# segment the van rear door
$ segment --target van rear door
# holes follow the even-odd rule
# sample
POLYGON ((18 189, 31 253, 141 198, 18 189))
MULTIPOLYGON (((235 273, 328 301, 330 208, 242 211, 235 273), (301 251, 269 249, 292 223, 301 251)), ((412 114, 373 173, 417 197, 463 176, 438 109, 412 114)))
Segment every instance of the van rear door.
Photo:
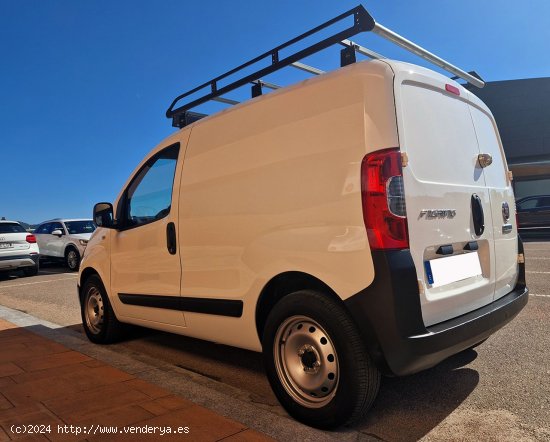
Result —
POLYGON ((395 73, 395 96, 400 148, 408 156, 408 164, 403 170, 410 248, 417 272, 424 323, 428 326, 453 318, 493 302, 495 287, 495 274, 494 211, 491 206, 491 194, 486 182, 485 171, 478 161, 480 151, 468 100, 468 93, 456 83, 432 71, 403 63, 392 63, 395 73))
POLYGON ((502 146, 494 118, 486 106, 476 97, 469 93, 470 102, 469 107, 481 154, 491 155, 491 164, 484 168, 484 174, 486 185, 490 193, 491 208, 493 224, 494 253, 495 257, 495 300, 512 291, 517 281, 518 274, 517 251, 517 228, 515 214, 515 199, 502 146))

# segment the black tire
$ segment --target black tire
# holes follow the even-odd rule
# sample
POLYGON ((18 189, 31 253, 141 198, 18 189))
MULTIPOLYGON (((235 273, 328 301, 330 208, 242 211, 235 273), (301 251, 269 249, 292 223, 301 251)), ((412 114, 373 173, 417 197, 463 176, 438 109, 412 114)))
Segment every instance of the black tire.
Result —
POLYGON ((34 266, 28 267, 24 267, 21 269, 26 277, 36 276, 38 274, 39 270, 39 263, 37 262, 34 266))
POLYGON ((96 275, 91 275, 84 283, 82 288, 81 307, 81 315, 84 330, 89 340, 98 344, 110 344, 118 341, 122 338, 124 329, 123 324, 119 322, 111 306, 105 289, 100 278, 96 275))
POLYGON ((81 260, 80 253, 75 247, 71 246, 68 246, 65 252, 65 263, 69 270, 74 271, 76 271, 75 272, 79 270, 80 262, 81 260))
POLYGON ((370 357, 355 325, 343 306, 324 294, 308 290, 304 290, 290 294, 277 303, 268 316, 262 340, 264 362, 270 384, 279 401, 291 416, 308 425, 323 429, 331 429, 346 423, 353 423, 364 417, 372 405, 379 389, 380 374, 370 357), (300 382, 309 386, 316 385, 310 389, 301 389, 300 382))

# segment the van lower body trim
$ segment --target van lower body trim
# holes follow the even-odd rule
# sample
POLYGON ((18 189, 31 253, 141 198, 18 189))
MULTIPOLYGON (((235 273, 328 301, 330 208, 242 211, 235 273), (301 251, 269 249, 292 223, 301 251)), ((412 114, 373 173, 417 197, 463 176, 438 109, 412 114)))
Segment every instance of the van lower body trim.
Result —
POLYGON ((119 293, 118 295, 120 300, 123 304, 130 305, 183 311, 223 316, 236 317, 241 317, 243 310, 243 302, 239 300, 234 300, 211 298, 200 298, 173 296, 162 296, 138 294, 129 294, 119 293))
MULTIPOLYGON (((525 283, 525 264, 519 264, 519 273, 517 285, 510 293, 487 305, 458 317, 427 327, 423 323, 415 269, 409 249, 400 251, 372 252, 375 269, 375 279, 370 286, 345 301, 345 305, 360 331, 374 361, 382 372, 389 375, 408 375, 432 367, 445 359, 482 341, 513 319, 528 302, 528 290, 525 283)), ((519 241, 518 253, 523 253, 523 244, 519 241)))

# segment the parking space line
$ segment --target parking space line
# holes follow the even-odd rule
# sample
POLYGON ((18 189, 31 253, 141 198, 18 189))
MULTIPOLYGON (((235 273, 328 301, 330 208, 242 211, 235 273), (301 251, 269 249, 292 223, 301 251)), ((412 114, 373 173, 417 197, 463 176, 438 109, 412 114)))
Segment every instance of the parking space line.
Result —
POLYGON ((526 271, 526 273, 531 274, 550 274, 550 272, 544 271, 526 271))
POLYGON ((550 257, 532 257, 528 255, 525 258, 529 260, 530 259, 535 259, 550 260, 550 257))
POLYGON ((531 293, 528 295, 536 297, 541 297, 550 298, 550 295, 540 294, 533 294, 531 293))
POLYGON ((66 280, 73 280, 77 278, 76 274, 74 277, 55 279, 56 280, 38 281, 34 282, 17 284, 7 285, 0 285, 0 289, 18 287, 31 285, 48 283, 66 280))

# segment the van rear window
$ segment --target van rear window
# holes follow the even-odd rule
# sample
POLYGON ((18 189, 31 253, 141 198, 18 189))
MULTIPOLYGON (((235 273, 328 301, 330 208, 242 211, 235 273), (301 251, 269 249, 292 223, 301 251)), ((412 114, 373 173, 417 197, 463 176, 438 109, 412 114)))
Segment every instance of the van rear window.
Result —
POLYGON ((434 90, 424 85, 415 83, 404 83, 402 87, 402 106, 404 133, 399 135, 410 160, 411 169, 418 180, 426 182, 444 183, 454 185, 468 185, 473 186, 484 185, 482 174, 475 170, 475 160, 479 154, 478 143, 467 104, 454 96, 434 90))

